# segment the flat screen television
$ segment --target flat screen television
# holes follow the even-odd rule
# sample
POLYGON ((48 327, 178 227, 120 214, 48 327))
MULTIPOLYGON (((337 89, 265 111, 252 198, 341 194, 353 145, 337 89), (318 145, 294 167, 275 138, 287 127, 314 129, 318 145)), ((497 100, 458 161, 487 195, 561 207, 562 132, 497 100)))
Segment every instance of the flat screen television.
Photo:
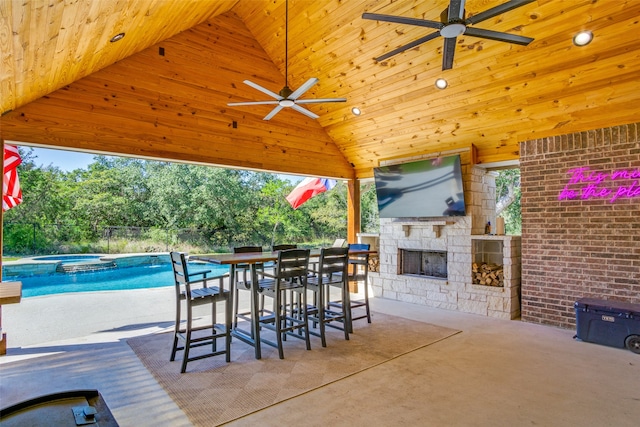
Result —
POLYGON ((374 168, 375 185, 380 218, 427 218, 457 216, 462 216, 466 215, 460 155, 441 157, 407 163, 374 168))

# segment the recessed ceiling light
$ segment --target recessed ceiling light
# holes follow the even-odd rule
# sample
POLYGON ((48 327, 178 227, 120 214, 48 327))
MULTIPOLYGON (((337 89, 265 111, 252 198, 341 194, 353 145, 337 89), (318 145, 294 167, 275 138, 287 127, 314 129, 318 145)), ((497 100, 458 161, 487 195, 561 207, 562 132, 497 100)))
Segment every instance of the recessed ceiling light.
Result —
POLYGON ((119 33, 113 36, 109 41, 113 43, 116 42, 124 38, 125 35, 124 31, 123 33, 119 33))
POLYGON ((582 31, 578 33, 573 37, 573 41, 574 45, 579 46, 584 46, 588 44, 592 41, 593 37, 593 33, 590 31, 582 31))
POLYGON ((361 115, 361 110, 357 107, 353 107, 351 110, 354 115, 357 116, 361 115))
POLYGON ((448 85, 448 81, 443 78, 438 78, 435 82, 435 86, 439 89, 445 89, 448 85))

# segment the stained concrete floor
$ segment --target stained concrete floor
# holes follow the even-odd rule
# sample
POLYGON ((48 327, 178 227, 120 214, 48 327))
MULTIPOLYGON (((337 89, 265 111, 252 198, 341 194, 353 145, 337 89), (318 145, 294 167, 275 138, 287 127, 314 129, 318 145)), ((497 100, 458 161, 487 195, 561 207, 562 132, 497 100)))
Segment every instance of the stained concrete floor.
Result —
MULTIPOLYGON (((232 422, 231 426, 266 426, 293 425, 384 426, 407 425, 436 426, 637 426, 640 421, 640 356, 629 351, 576 341, 573 331, 515 321, 506 321, 376 298, 372 300, 373 310, 461 330, 457 335, 352 376, 232 422)), ((71 389, 90 388, 99 390, 121 426, 191 426, 190 422, 144 367, 126 343, 128 337, 163 331, 172 326, 174 304, 172 288, 76 294, 26 298, 19 304, 3 306, 3 330, 8 333, 8 353, 0 358, 0 407, 45 394, 71 389)))

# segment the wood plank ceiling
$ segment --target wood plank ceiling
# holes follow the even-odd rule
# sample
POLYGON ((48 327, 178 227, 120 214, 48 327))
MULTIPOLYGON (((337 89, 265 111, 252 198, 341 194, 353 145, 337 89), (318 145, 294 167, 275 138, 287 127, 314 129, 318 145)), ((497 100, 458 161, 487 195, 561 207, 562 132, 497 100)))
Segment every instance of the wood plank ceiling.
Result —
MULTIPOLYGON (((519 141, 635 122, 640 116, 640 0, 539 0, 475 25, 482 28, 535 38, 528 47, 465 36, 458 37, 453 69, 442 71, 442 36, 377 64, 373 58, 434 31, 424 28, 361 19, 364 12, 437 20, 449 1, 400 0, 289 0, 288 64, 285 68, 285 0, 100 0, 61 1, 57 0, 0 0, 1 109, 0 130, 2 138, 29 144, 310 175, 366 178, 381 161, 475 146, 480 164, 519 159, 519 141), (321 79, 303 98, 346 97, 347 103, 314 104, 307 107, 321 117, 315 121, 287 108, 268 121, 261 120, 273 107, 268 105, 228 107, 227 102, 265 100, 265 95, 242 83, 246 78, 277 93, 287 80, 293 90, 312 76, 321 79), (573 46, 572 38, 580 29, 594 32, 594 42, 584 47, 573 46), (433 82, 443 76, 450 84, 446 90, 436 89, 433 82), (111 44, 108 39, 122 31, 125 39, 111 44), (355 105, 363 111, 359 117, 350 112, 355 105)), ((467 17, 503 3, 507 0, 467 0, 467 17)))

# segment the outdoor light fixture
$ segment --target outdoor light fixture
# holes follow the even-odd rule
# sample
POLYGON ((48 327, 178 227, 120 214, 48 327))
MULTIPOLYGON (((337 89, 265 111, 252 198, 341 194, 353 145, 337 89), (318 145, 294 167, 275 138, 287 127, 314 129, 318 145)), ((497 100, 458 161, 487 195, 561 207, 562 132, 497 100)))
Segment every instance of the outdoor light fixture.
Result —
POLYGON ((593 33, 590 31, 582 31, 578 33, 573 37, 573 41, 574 45, 579 46, 584 46, 588 44, 592 41, 593 37, 593 33))
POLYGON ((125 34, 124 32, 114 35, 110 40, 110 42, 114 43, 124 38, 125 34))
POLYGON ((361 114, 361 110, 357 107, 353 107, 351 110, 353 114, 353 115, 358 116, 362 115, 361 114))
POLYGON ((448 81, 443 78, 438 78, 435 82, 435 86, 439 89, 445 89, 448 85, 448 81))

